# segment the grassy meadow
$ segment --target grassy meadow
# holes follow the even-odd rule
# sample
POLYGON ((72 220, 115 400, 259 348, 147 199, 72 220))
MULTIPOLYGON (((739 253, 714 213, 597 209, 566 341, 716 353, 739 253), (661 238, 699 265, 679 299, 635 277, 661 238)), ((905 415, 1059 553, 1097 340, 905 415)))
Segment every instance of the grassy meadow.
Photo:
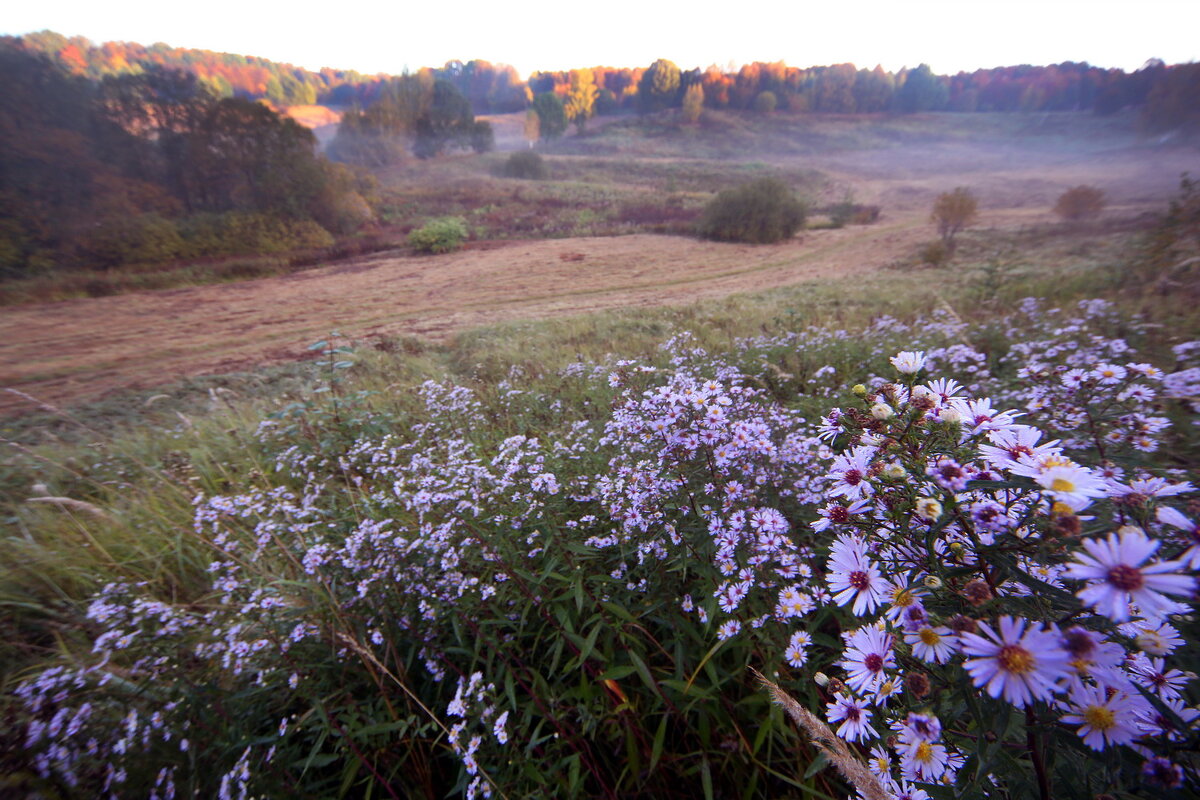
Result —
MULTIPOLYGON (((1068 569, 1088 542, 1134 527, 1161 542, 1162 564, 1195 562, 1195 546, 1164 508, 1194 523, 1200 444, 1195 407, 1200 363, 1195 195, 1177 194, 1179 152, 1144 151, 1125 120, 1026 115, 814 121, 713 114, 698 129, 623 119, 546 147, 547 181, 499 178, 506 153, 410 163, 380 175, 385 222, 370 247, 401 249, 406 234, 430 217, 461 216, 477 247, 492 240, 687 233, 715 191, 764 175, 784 178, 810 205, 809 226, 828 225, 823 209, 849 196, 933 240, 927 209, 938 192, 963 184, 980 192, 986 221, 960 235, 953 259, 931 268, 910 244, 865 253, 879 268, 760 291, 752 275, 725 297, 506 321, 429 338, 399 332, 368 336, 350 327, 310 341, 304 358, 55 406, 8 392, 23 412, 1 420, 0 556, 0 793, 20 797, 798 797, 1186 797, 1197 788, 1196 686, 1172 675, 1171 692, 1133 689, 1147 668, 1200 671, 1194 605, 1128 621, 1081 598, 1068 569), (857 684, 842 649, 879 617, 833 598, 839 548, 859 537, 891 582, 895 610, 906 593, 953 637, 1016 617, 1120 650, 1122 696, 1159 720, 1095 745, 1069 718, 1110 701, 1079 699, 1106 686, 1095 671, 1020 705, 968 678, 960 659, 925 658, 892 615, 895 662, 879 682, 857 684), (1003 411, 1015 408, 1086 489, 1080 497, 985 453, 1014 423, 1003 411), (1048 215, 1057 187, 1087 180, 1107 190, 1111 207, 1100 222, 1065 224, 1048 215), (876 508, 831 518, 856 497, 833 488, 866 447, 876 508), (848 734, 833 708, 873 695, 877 741, 848 734), (957 380, 962 396, 995 402, 969 407, 919 388, 938 379, 957 380), (909 741, 915 714, 942 720, 932 738, 909 741), (918 350, 927 361, 909 373, 891 357, 918 350), (972 482, 944 482, 947 464, 967 470, 972 482), (990 528, 984 505, 1009 523, 990 528)), ((180 267, 174 287, 245 277, 215 268, 180 267)), ((13 287, 17 301, 74 295, 77 289, 13 287)), ((299 268, 278 259, 256 278, 299 268)))

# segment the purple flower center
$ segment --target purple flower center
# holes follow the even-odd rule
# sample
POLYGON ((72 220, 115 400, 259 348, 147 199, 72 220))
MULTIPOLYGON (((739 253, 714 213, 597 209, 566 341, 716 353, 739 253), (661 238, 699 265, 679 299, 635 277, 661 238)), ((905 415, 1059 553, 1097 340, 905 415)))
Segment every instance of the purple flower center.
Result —
POLYGON ((871 672, 878 672, 882 670, 883 664, 883 658, 879 654, 871 653, 866 656, 864 660, 864 666, 871 672))
POLYGON ((862 473, 856 469, 851 469, 844 472, 843 479, 845 483, 851 486, 859 485, 862 479, 862 473))
POLYGON ((866 572, 860 571, 852 571, 849 576, 849 582, 851 586, 860 591, 867 589, 869 585, 869 577, 866 572))
POLYGON ((1122 591, 1131 592, 1142 588, 1144 584, 1144 579, 1140 571, 1135 567, 1123 564, 1112 567, 1108 572, 1106 578, 1108 583, 1122 591))

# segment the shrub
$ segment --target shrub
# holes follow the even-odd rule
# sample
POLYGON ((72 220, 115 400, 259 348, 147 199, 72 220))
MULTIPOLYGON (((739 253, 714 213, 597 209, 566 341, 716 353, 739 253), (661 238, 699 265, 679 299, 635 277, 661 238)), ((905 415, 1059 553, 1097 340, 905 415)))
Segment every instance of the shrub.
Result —
POLYGON ((512 154, 505 163, 503 169, 503 175, 507 177, 534 180, 544 180, 548 174, 544 159, 538 153, 527 151, 521 151, 512 154))
POLYGON ((453 217, 448 217, 431 221, 424 226, 410 233, 408 240, 409 245, 418 252, 436 254, 451 252, 460 248, 468 233, 463 220, 453 217))
POLYGON ((1055 214, 1067 221, 1080 221, 1097 217, 1106 205, 1106 199, 1103 191, 1093 186, 1081 185, 1067 190, 1058 199, 1054 208, 1055 214))
POLYGON ((97 228, 82 245, 83 256, 92 268, 107 269, 127 264, 152 264, 170 261, 180 256, 184 248, 184 242, 174 224, 170 221, 156 215, 151 214, 107 222, 97 228))
POLYGON ((494 130, 489 122, 481 120, 477 120, 472 123, 470 129, 469 142, 472 150, 477 153, 485 153, 490 152, 495 149, 495 143, 494 130))
POLYGON ((942 267, 947 263, 951 255, 950 248, 943 240, 935 240, 922 246, 918 252, 918 256, 922 264, 932 267, 942 267))
POLYGON ((958 187, 952 191, 941 194, 935 202, 931 215, 931 221, 937 225, 939 235, 952 252, 954 245, 954 238, 961 230, 974 222, 978 215, 978 202, 972 193, 964 187, 958 187))
POLYGON ((770 113, 775 111, 778 103, 776 95, 770 91, 762 91, 754 98, 753 105, 753 111, 760 113, 770 113))
POLYGON ((722 241, 757 243, 773 243, 789 238, 804 225, 806 209, 784 182, 773 178, 764 178, 737 188, 720 192, 706 207, 698 227, 701 237, 722 241))

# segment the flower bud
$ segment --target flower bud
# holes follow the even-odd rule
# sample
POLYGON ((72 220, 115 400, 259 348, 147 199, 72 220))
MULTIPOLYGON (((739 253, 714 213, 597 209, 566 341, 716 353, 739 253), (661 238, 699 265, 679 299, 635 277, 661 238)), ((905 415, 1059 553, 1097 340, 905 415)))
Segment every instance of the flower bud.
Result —
POLYGON ((908 474, 903 466, 897 462, 892 462, 883 467, 881 474, 884 478, 892 480, 899 480, 904 478, 908 474))
POLYGON ((956 424, 963 422, 963 416, 956 410, 952 408, 943 408, 940 413, 940 420, 947 423, 956 424))
POLYGON ((936 590, 943 588, 943 582, 939 577, 932 575, 927 575, 923 580, 923 584, 927 589, 936 590))
POLYGON ((852 386, 852 391, 856 396, 861 397, 865 396, 868 390, 866 386, 860 383, 852 386))
POLYGON ((874 418, 878 420, 885 420, 894 416, 894 411, 886 403, 878 402, 873 405, 871 409, 871 413, 874 418))
POLYGON ((982 579, 976 578, 965 585, 962 592, 964 598, 974 607, 979 607, 993 598, 992 591, 986 582, 982 579))
POLYGON ((817 672, 814 677, 814 681, 818 684, 817 685, 823 688, 829 684, 830 680, 829 676, 822 672, 817 672))
POLYGON ((950 552, 957 558, 961 558, 965 552, 966 549, 962 542, 952 542, 949 546, 950 552))
POLYGON ((906 677, 905 682, 906 688, 908 692, 918 699, 926 697, 930 691, 930 683, 928 678, 924 673, 918 672, 912 672, 906 677))
POLYGON ((939 501, 933 498, 926 497, 918 500, 915 507, 915 512, 918 517, 927 521, 933 521, 937 519, 941 516, 943 509, 939 501))

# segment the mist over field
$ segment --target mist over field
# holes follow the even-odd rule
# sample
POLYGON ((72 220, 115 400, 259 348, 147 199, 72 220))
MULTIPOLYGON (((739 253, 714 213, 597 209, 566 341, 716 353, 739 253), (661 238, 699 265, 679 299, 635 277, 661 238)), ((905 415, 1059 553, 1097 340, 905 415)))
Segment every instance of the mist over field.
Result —
POLYGON ((248 797, 1163 798, 1199 797, 1200 349, 1200 65, 1151 62, 1132 72, 1069 62, 955 73, 767 63, 688 69, 671 62, 530 73, 476 59, 395 76, 308 70, 259 58, 128 42, 97 43, 46 32, 0 39, 0 714, 0 793, 17 797, 248 797))

